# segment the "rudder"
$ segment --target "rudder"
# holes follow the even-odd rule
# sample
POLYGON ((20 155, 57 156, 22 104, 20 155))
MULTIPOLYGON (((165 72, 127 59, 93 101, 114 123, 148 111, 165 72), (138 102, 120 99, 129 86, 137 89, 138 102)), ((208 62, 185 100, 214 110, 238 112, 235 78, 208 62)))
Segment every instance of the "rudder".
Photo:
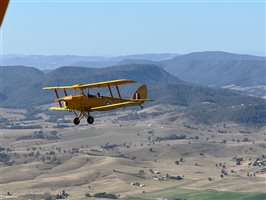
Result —
POLYGON ((132 99, 138 100, 139 99, 147 99, 147 86, 144 84, 145 85, 141 85, 133 94, 131 98, 132 99))

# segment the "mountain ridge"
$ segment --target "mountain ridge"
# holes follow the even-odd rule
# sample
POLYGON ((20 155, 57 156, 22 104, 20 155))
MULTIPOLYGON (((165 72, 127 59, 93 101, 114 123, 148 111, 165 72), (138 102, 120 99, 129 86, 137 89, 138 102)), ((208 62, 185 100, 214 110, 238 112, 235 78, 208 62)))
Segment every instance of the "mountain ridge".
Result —
POLYGON ((160 62, 161 66, 168 72, 185 81, 201 85, 208 86, 212 86, 221 87, 229 85, 249 86, 262 85, 266 85, 265 79, 266 69, 266 58, 264 57, 245 55, 232 54, 224 52, 198 52, 176 57, 170 60, 160 62))
POLYGON ((165 105, 170 104, 178 106, 184 106, 186 114, 190 116, 197 121, 205 123, 211 123, 225 121, 234 121, 239 123, 266 124, 266 108, 265 110, 266 101, 261 98, 252 97, 236 93, 227 89, 211 88, 188 83, 181 80, 173 76, 160 67, 150 64, 132 64, 101 68, 89 68, 73 66, 61 67, 50 72, 44 73, 37 69, 19 66, 15 67, 1 67, 1 73, 3 74, 0 78, 3 84, 2 87, 3 91, 0 95, 1 106, 6 107, 33 109, 34 106, 42 105, 54 102, 54 94, 48 91, 41 90, 45 86, 82 84, 123 78, 137 80, 137 84, 131 84, 124 87, 120 87, 123 98, 131 95, 140 84, 147 84, 149 90, 148 97, 157 100, 154 102, 149 102, 147 106, 158 104, 165 105), (4 77, 5 74, 13 78, 4 77))
POLYGON ((171 59, 167 59, 169 60, 182 59, 187 59, 194 60, 192 59, 199 60, 265 60, 266 58, 262 56, 258 56, 245 54, 238 54, 221 51, 203 51, 201 52, 193 52, 188 54, 177 56, 171 59))
POLYGON ((5 66, 24 65, 22 66, 37 67, 41 70, 49 70, 57 68, 63 66, 71 66, 96 67, 105 67, 109 66, 116 65, 121 61, 125 59, 141 59, 155 61, 160 61, 169 59, 174 57, 179 54, 163 53, 159 54, 136 54, 120 56, 106 57, 108 56, 88 56, 66 55, 10 55, 2 55, 2 65, 5 66))
MULTIPOLYGON (((187 82, 206 86, 223 87, 230 85, 233 85, 242 87, 262 85, 266 85, 265 77, 266 71, 266 57, 250 55, 229 53, 222 51, 205 51, 201 52, 194 52, 182 55, 178 54, 139 54, 113 57, 81 56, 70 55, 66 56, 39 56, 35 55, 29 56, 9 55, 3 56, 3 64, 12 64, 12 58, 16 64, 23 64, 29 66, 31 58, 34 67, 37 67, 43 71, 48 72, 52 69, 61 67, 62 66, 78 66, 92 68, 102 68, 112 66, 134 64, 153 64, 161 67, 171 74, 187 82)), ((255 91, 254 94, 259 93, 255 91)))

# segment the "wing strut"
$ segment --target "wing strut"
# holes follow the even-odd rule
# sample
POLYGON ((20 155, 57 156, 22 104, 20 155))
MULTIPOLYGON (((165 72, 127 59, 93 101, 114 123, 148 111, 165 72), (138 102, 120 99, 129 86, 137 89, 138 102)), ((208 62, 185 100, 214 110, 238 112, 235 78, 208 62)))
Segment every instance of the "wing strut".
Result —
POLYGON ((65 96, 68 96, 66 90, 64 88, 64 92, 65 96))
POLYGON ((117 92, 119 96, 119 97, 121 100, 121 96, 118 86, 116 85, 117 92))
MULTIPOLYGON (((56 95, 57 99, 59 99, 59 96, 57 90, 56 89, 54 90, 56 95)), ((62 109, 62 106, 61 101, 58 101, 59 104, 62 109)))
POLYGON ((108 88, 111 96, 113 99, 113 95, 111 89, 110 84, 108 84, 108 88))

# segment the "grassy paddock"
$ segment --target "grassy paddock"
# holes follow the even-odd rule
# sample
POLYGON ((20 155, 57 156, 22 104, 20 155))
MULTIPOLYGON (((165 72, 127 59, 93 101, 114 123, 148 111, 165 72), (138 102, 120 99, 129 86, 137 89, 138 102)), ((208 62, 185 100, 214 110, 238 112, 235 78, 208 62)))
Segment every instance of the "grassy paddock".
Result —
POLYGON ((265 200, 266 198, 266 193, 241 192, 231 192, 211 191, 202 191, 183 189, 169 189, 160 191, 156 192, 148 193, 142 195, 130 197, 126 198, 126 200, 150 200, 160 198, 164 199, 169 198, 176 198, 190 200, 214 200, 212 199, 219 200, 223 200, 227 199, 234 200, 265 200))

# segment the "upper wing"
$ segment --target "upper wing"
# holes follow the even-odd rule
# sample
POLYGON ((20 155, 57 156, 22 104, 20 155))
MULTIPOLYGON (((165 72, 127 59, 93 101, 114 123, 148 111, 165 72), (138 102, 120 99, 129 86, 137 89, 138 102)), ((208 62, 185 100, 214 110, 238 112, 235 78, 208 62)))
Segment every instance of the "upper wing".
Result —
POLYGON ((132 83, 136 82, 136 81, 125 79, 121 79, 119 80, 114 80, 102 82, 87 84, 78 84, 71 86, 60 86, 50 87, 46 87, 42 88, 45 90, 58 89, 79 89, 90 88, 99 87, 97 88, 103 87, 114 86, 119 85, 132 83))
POLYGON ((88 88, 99 87, 97 88, 112 86, 122 85, 125 84, 134 83, 137 81, 125 79, 121 79, 119 80, 114 80, 102 82, 87 84, 80 85, 79 88, 88 88))
POLYGON ((127 102, 117 103, 109 105, 102 106, 96 107, 89 109, 92 111, 100 111, 111 110, 117 108, 129 106, 135 105, 139 105, 139 102, 135 102, 129 101, 127 102))
POLYGON ((57 86, 53 87, 45 87, 42 89, 47 90, 61 89, 73 89, 73 86, 57 86))

